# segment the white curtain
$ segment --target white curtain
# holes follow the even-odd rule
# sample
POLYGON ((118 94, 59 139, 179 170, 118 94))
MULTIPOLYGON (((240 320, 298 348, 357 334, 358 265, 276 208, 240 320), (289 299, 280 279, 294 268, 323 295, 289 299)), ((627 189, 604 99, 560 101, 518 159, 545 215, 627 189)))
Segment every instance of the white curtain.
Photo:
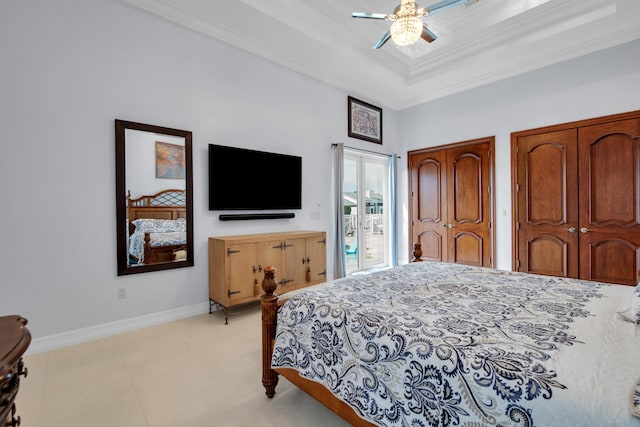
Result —
POLYGON ((389 261, 391 267, 394 267, 398 265, 398 237, 397 205, 396 195, 397 185, 396 175, 397 167, 397 162, 398 156, 394 154, 389 159, 389 170, 390 182, 389 203, 390 207, 389 212, 390 216, 389 219, 390 225, 389 227, 391 234, 389 261))
POLYGON ((344 143, 332 144, 333 150, 334 186, 335 232, 334 267, 334 279, 345 277, 346 273, 346 262, 344 226, 343 188, 344 172, 344 143))

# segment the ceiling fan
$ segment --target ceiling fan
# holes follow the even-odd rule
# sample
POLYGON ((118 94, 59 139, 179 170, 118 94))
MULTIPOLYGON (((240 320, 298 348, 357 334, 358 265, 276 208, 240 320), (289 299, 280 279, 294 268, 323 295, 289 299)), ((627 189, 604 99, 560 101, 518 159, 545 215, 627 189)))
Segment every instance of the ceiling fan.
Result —
POLYGON ((420 38, 430 43, 436 40, 437 36, 427 28, 426 24, 422 22, 421 18, 441 12, 457 6, 464 5, 476 0, 444 0, 424 8, 418 6, 414 0, 401 0, 400 4, 396 6, 392 14, 353 12, 352 17, 356 18, 379 19, 387 20, 392 22, 391 27, 373 47, 375 49, 379 49, 391 38, 397 45, 406 46, 415 42, 420 38))

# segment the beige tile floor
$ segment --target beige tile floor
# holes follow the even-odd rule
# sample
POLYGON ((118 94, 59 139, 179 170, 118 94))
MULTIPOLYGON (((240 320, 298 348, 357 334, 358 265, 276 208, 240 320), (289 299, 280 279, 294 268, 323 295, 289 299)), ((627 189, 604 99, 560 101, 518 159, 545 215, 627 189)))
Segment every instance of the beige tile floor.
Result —
POLYGON ((229 317, 229 325, 224 325, 224 315, 219 312, 197 316, 57 350, 26 356, 25 363, 28 369, 28 377, 22 380, 16 405, 24 427, 188 427, 223 426, 344 426, 348 424, 282 378, 273 399, 266 398, 261 382, 261 355, 260 308, 254 305, 234 310, 229 317))

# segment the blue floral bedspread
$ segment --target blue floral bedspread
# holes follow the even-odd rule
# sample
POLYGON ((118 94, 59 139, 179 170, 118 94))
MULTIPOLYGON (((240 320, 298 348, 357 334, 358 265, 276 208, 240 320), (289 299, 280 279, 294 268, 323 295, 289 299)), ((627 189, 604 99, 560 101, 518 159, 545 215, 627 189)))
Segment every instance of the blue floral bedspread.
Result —
POLYGON ((537 425, 534 403, 552 399, 558 391, 566 388, 554 369, 553 356, 562 348, 582 345, 581 336, 576 336, 572 326, 579 319, 594 317, 587 308, 589 302, 603 297, 602 290, 606 285, 584 281, 532 275, 443 263, 422 262, 374 274, 354 276, 307 289, 292 295, 280 310, 272 366, 295 368, 305 377, 323 384, 364 418, 376 424, 386 426, 514 425, 529 426, 537 425))

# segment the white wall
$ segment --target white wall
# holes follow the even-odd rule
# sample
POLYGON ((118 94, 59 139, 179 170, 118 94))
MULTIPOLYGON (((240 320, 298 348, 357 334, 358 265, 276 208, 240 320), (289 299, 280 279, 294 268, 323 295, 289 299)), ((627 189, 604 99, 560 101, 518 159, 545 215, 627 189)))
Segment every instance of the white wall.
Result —
MULTIPOLYGON (((640 40, 626 44, 579 58, 408 109, 399 113, 399 126, 402 130, 400 151, 405 153, 409 150, 458 142, 488 136, 495 136, 496 142, 496 242, 497 268, 511 270, 511 188, 510 165, 510 136, 513 132, 640 109, 640 40)), ((407 212, 407 162, 399 172, 401 211, 407 212)), ((407 239, 408 223, 405 215, 401 233, 400 254, 406 253, 409 246, 407 239)))
MULTIPOLYGON (((347 139, 347 95, 365 97, 346 93, 199 34, 147 14, 115 0, 8 0, 0 2, 0 126, 2 141, 0 198, 3 202, 0 219, 4 227, 0 249, 0 315, 16 313, 29 319, 29 328, 36 339, 62 333, 195 305, 204 311, 208 298, 207 236, 302 229, 327 230, 329 247, 333 242, 331 210, 331 142, 345 142, 349 145, 387 150, 397 137, 394 112, 384 110, 385 146, 347 139), (114 122, 115 118, 193 131, 194 183, 195 267, 116 277, 115 162, 114 122), (211 143, 267 150, 303 156, 303 207, 293 220, 221 222, 207 208, 207 145, 211 143), (127 288, 127 299, 117 300, 117 288, 127 288), (313 211, 321 215, 312 220, 313 211)), ((327 271, 332 272, 332 256, 327 271)))

